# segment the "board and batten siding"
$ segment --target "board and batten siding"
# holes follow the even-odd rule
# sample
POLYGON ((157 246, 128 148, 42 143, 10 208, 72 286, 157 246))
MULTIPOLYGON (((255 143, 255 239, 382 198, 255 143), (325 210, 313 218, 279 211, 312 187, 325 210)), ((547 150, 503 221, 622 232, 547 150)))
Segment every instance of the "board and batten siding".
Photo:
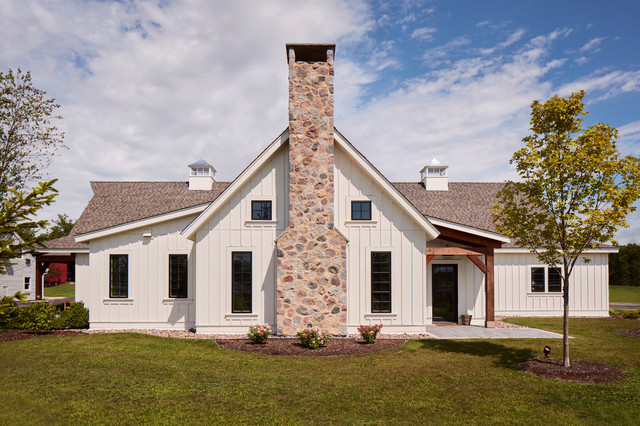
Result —
POLYGON ((169 329, 188 329, 195 326, 195 263, 192 249, 194 244, 179 233, 196 217, 192 215, 181 218, 170 220, 153 225, 98 238, 90 241, 90 254, 76 256, 76 300, 82 300, 90 312, 90 329, 139 329, 146 328, 169 329), (168 260, 170 254, 188 254, 188 298, 169 298, 169 286, 168 279, 169 271, 168 260), (110 298, 109 289, 109 272, 110 258, 112 254, 128 254, 128 298, 110 298), (151 237, 144 237, 143 233, 151 232, 151 237))
POLYGON ((198 333, 246 333, 250 325, 269 323, 275 330, 276 322, 276 274, 275 239, 288 227, 288 144, 284 144, 260 169, 256 171, 230 199, 226 201, 198 231, 196 237, 197 290, 196 309, 196 328, 198 333), (252 313, 232 313, 231 253, 235 251, 252 252, 252 313), (272 221, 251 221, 251 204, 252 200, 272 200, 272 221))
POLYGON ((347 251, 347 333, 356 333, 360 324, 384 324, 382 332, 396 333, 407 332, 425 332, 425 324, 430 324, 429 298, 427 288, 427 277, 425 261, 427 235, 416 222, 354 161, 336 144, 334 181, 335 193, 335 227, 348 238, 347 251), (371 313, 371 251, 390 251, 392 256, 391 300, 392 306, 391 313, 371 313), (351 201, 366 201, 371 200, 372 208, 372 221, 351 221, 351 201))
MULTIPOLYGON (((496 249, 495 262, 495 314, 502 316, 561 316, 563 312, 563 302, 562 293, 536 292, 531 292, 531 267, 545 267, 537 258, 535 254, 527 253, 501 253, 496 249)), ((571 316, 608 316, 608 253, 585 253, 578 261, 570 277, 569 298, 569 311, 571 316), (583 261, 585 257, 591 260, 588 264, 583 261)))

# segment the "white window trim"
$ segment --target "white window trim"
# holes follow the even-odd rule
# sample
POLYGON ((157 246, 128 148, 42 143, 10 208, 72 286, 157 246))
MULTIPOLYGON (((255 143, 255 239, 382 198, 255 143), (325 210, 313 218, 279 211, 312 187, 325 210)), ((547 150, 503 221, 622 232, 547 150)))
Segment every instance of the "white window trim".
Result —
POLYGON ((102 299, 104 304, 119 304, 117 302, 124 302, 121 304, 132 304, 135 298, 132 296, 134 287, 134 281, 132 278, 136 276, 137 271, 134 260, 134 251, 131 249, 111 249, 101 253, 105 256, 105 259, 102 274, 105 278, 105 285, 102 290, 104 295, 102 299), (127 298, 112 298, 110 295, 110 255, 128 255, 128 277, 127 298))
MULTIPOLYGON (((557 292, 550 292, 548 289, 548 271, 550 267, 549 265, 534 264, 528 265, 527 292, 528 296, 544 295, 563 296, 564 283, 561 279, 561 290, 557 292), (532 291, 532 268, 544 268, 544 291, 538 292, 532 291)), ((561 276, 565 275, 564 274, 564 266, 556 266, 560 271, 561 276)))
POLYGON ((349 196, 345 197, 345 212, 344 210, 345 218, 345 226, 351 226, 349 227, 360 226, 374 226, 378 224, 380 220, 380 213, 377 207, 377 197, 374 195, 359 195, 357 196, 349 196), (352 220, 351 209, 352 201, 371 201, 371 220, 352 220))
POLYGON ((382 246, 378 247, 365 247, 365 311, 364 316, 366 319, 380 317, 392 317, 397 316, 400 310, 400 293, 401 271, 401 263, 398 249, 391 246, 382 246), (371 307, 372 302, 371 297, 371 252, 391 252, 391 312, 373 313, 371 307))
POLYGON ((192 301, 193 287, 193 274, 196 272, 191 268, 192 257, 189 249, 166 249, 164 258, 161 266, 163 270, 161 279, 165 286, 163 294, 163 303, 173 302, 192 301), (187 298, 173 298, 169 296, 169 255, 187 255, 187 271, 188 277, 187 286, 187 298))
POLYGON ((259 288, 256 284, 256 277, 258 277, 258 266, 257 257, 258 249, 254 246, 245 247, 241 246, 227 246, 225 252, 225 272, 224 283, 225 311, 224 315, 226 319, 237 318, 258 318, 261 311, 258 309, 260 300, 260 293, 259 288), (236 313, 232 312, 232 252, 252 252, 252 270, 252 296, 251 294, 252 310, 250 313, 236 313))
POLYGON ((245 218, 244 222, 245 226, 276 226, 278 222, 277 219, 277 208, 276 197, 266 196, 258 196, 252 197, 247 197, 247 201, 245 209, 245 218), (271 206, 272 210, 271 212, 272 220, 252 220, 252 205, 253 201, 271 201, 271 206))

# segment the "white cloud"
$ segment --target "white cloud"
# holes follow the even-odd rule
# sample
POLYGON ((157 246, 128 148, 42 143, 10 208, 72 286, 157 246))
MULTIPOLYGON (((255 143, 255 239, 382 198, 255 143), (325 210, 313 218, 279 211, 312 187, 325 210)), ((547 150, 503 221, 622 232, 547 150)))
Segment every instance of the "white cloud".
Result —
POLYGON ((436 28, 430 27, 422 27, 414 30, 411 35, 411 38, 423 41, 429 41, 433 40, 433 35, 437 30, 436 28))
POLYGON ((585 52, 592 51, 596 52, 598 51, 602 41, 605 39, 601 37, 602 38, 596 38, 592 39, 580 48, 580 52, 584 53, 585 52))
POLYGON ((640 71, 623 71, 618 70, 607 72, 598 71, 588 76, 583 77, 562 86, 558 91, 561 96, 565 96, 576 91, 583 90, 596 93, 596 97, 589 100, 591 102, 599 101, 605 99, 611 98, 620 94, 624 93, 640 91, 640 71))

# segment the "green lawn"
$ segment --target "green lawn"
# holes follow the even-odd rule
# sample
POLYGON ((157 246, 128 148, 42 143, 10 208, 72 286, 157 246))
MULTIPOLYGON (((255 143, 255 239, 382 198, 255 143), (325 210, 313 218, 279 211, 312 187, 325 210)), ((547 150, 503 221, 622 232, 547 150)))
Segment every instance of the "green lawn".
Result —
POLYGON ((640 286, 635 287, 633 286, 621 286, 609 285, 609 291, 610 295, 609 297, 609 301, 615 303, 640 303, 640 286))
POLYGON ((75 287, 74 282, 68 282, 52 287, 44 287, 44 297, 75 297, 75 287))
MULTIPOLYGON (((154 337, 140 334, 113 334, 49 337, 0 343, 0 371, 3 381, 0 391, 0 424, 141 423, 184 424, 249 423, 398 423, 546 424, 550 423, 635 424, 640 416, 640 340, 618 334, 621 328, 640 328, 640 321, 600 319, 570 319, 573 358, 609 363, 621 367, 631 376, 623 382, 609 385, 592 385, 546 380, 517 371, 513 364, 540 355, 545 344, 551 344, 553 355, 561 357, 561 340, 529 339, 447 341, 443 340, 412 340, 399 349, 370 355, 341 357, 293 357, 260 355, 221 349, 212 342, 154 337)), ((561 319, 517 319, 516 321, 555 331, 561 331, 561 319)))

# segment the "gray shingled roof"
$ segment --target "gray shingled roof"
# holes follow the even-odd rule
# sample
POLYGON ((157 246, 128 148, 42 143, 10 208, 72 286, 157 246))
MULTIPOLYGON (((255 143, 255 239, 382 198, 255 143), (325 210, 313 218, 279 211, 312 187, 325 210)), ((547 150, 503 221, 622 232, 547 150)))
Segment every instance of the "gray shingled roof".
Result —
POLYGON ((496 201, 496 194, 503 187, 505 183, 461 182, 449 182, 449 191, 426 191, 421 183, 402 182, 393 184, 423 215, 491 232, 497 233, 490 210, 496 201))
POLYGON ((73 230, 75 235, 91 232, 130 222, 212 202, 230 184, 226 182, 214 182, 212 191, 189 191, 187 182, 90 182, 94 195, 86 207, 73 230))
POLYGON ((66 250, 83 249, 88 249, 89 245, 85 243, 79 243, 75 241, 74 236, 75 234, 73 228, 71 232, 68 236, 61 237, 56 239, 50 240, 45 243, 47 249, 62 249, 66 250))

